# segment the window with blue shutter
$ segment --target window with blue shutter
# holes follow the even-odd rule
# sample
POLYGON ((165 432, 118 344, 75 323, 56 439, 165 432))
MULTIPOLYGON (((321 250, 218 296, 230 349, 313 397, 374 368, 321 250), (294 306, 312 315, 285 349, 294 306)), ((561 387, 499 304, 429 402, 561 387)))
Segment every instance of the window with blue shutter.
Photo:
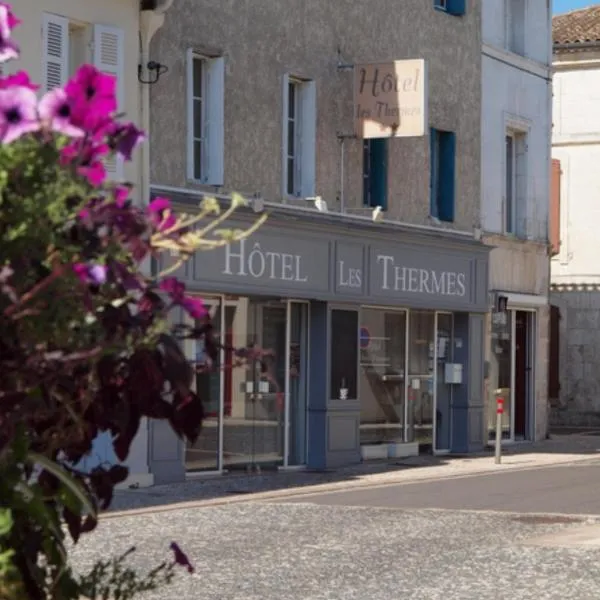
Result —
POLYGON ((380 206, 383 211, 387 210, 388 166, 388 138, 373 139, 365 140, 363 147, 363 205, 374 208, 380 206))
POLYGON ((456 137, 454 132, 441 131, 431 127, 430 134, 430 208, 431 216, 446 222, 453 222, 455 211, 455 174, 456 152, 456 137))
POLYGON ((463 16, 466 12, 466 0, 434 0, 434 4, 435 8, 442 10, 454 16, 463 16))

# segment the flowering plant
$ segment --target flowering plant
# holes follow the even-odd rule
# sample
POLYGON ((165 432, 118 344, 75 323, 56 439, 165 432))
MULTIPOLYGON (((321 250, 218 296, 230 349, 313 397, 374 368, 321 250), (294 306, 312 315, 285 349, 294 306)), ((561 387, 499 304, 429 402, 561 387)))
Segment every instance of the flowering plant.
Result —
MULTIPOLYGON (((133 123, 122 122, 116 114, 115 79, 85 64, 64 87, 51 89, 38 98, 38 88, 24 71, 0 79, 0 598, 60 599, 110 597, 126 598, 172 578, 175 563, 193 570, 182 550, 173 542, 174 557, 141 579, 121 566, 125 556, 97 564, 88 576, 76 576, 69 563, 63 524, 76 544, 81 534, 92 531, 98 522, 98 510, 109 507, 115 486, 126 479, 129 470, 121 464, 102 464, 86 470, 81 465, 98 434, 109 432, 117 459, 124 463, 143 418, 167 420, 176 434, 193 443, 201 432, 203 404, 192 388, 193 369, 177 343, 181 338, 202 338, 208 356, 215 362, 220 351, 206 307, 172 275, 184 260, 199 250, 212 249, 251 234, 264 220, 264 216, 244 231, 218 229, 242 201, 238 196, 224 213, 215 199, 205 199, 194 216, 175 213, 167 199, 158 198, 141 208, 130 197, 132 186, 108 180, 106 168, 107 160, 129 161, 144 135, 133 123), (198 326, 169 328, 168 312, 179 306, 194 318, 198 326), (159 273, 163 253, 176 257, 170 266, 159 273), (153 261, 153 274, 144 266, 153 261)), ((11 31, 20 23, 8 5, 0 4, 0 63, 19 56, 11 31)), ((233 349, 238 361, 263 359, 259 348, 233 349)))

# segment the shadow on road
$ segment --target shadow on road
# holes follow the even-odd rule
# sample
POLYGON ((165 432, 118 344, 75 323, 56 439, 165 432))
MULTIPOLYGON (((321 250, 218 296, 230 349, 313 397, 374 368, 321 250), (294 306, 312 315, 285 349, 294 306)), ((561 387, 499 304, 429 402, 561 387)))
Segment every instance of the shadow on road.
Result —
MULTIPOLYGON (((372 461, 333 470, 269 471, 249 474, 244 472, 208 477, 192 477, 185 482, 134 489, 117 490, 109 512, 169 505, 183 502, 214 499, 237 495, 280 490, 304 488, 325 484, 357 481, 368 476, 398 472, 414 469, 425 469, 450 465, 453 461, 471 462, 475 465, 483 459, 489 459, 493 454, 493 446, 488 446, 483 452, 474 454, 452 454, 440 456, 425 454, 415 457, 372 461)), ((534 443, 517 443, 503 447, 503 456, 529 455, 532 463, 536 463, 536 455, 548 454, 581 455, 600 455, 600 429, 564 429, 553 431, 548 440, 534 443)))

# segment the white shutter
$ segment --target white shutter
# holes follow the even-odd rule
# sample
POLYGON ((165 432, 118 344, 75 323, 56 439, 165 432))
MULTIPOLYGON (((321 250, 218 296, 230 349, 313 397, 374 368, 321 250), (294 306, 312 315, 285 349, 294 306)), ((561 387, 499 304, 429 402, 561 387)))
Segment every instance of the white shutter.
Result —
POLYGON ((204 146, 207 159, 207 183, 211 185, 222 186, 224 182, 224 106, 225 60, 223 56, 207 61, 206 78, 206 94, 207 106, 205 112, 205 141, 204 146))
MULTIPOLYGON (((116 78, 117 113, 122 112, 124 108, 124 35, 122 29, 101 25, 94 25, 94 64, 99 70, 116 78)), ((104 162, 108 179, 119 180, 123 178, 123 159, 116 156, 104 162)))
POLYGON ((43 14, 43 31, 42 35, 43 41, 43 67, 42 71, 43 81, 43 91, 47 91, 65 85, 67 81, 69 72, 69 23, 66 18, 46 13, 43 14))
POLYGON ((187 141, 187 175, 190 180, 194 179, 195 174, 194 171, 194 94, 193 86, 194 60, 194 54, 192 50, 188 48, 187 55, 187 85, 186 89, 187 99, 187 130, 188 134, 187 141))
POLYGON ((288 162, 287 158, 288 140, 288 124, 289 84, 289 74, 283 74, 283 91, 282 130, 282 146, 281 150, 282 164, 281 175, 282 173, 281 186, 281 192, 284 199, 288 196, 287 191, 287 176, 288 162))
POLYGON ((316 83, 313 81, 307 81, 300 86, 300 102, 299 109, 300 125, 299 129, 302 133, 301 145, 299 149, 300 165, 300 176, 301 196, 306 198, 315 196, 316 161, 316 132, 317 118, 316 95, 316 83))

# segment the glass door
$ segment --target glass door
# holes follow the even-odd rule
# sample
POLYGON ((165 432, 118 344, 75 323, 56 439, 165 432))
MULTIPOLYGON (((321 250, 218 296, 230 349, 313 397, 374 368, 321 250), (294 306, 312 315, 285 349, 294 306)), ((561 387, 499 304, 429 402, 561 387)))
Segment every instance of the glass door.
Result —
MULTIPOLYGON (((185 454, 185 461, 186 469, 190 471, 216 471, 221 468, 219 459, 220 449, 221 392, 224 386, 224 379, 225 371, 221 367, 224 352, 220 353, 217 365, 210 365, 209 358, 206 354, 203 340, 194 340, 190 339, 184 341, 184 350, 186 357, 196 370, 192 383, 192 389, 202 398, 206 414, 201 434, 193 445, 186 445, 185 454)), ((222 299, 202 297, 211 315, 214 329, 214 334, 218 342, 222 337, 222 299)), ((192 327, 201 326, 200 322, 196 321, 184 312, 184 323, 192 327)))
POLYGON ((445 375, 446 363, 453 363, 453 315, 449 313, 436 313, 436 338, 435 355, 436 371, 435 394, 435 440, 434 451, 439 452, 449 452, 451 447, 451 421, 452 385, 445 382, 445 375))
POLYGON ((308 332, 309 304, 301 302, 288 301, 287 338, 288 355, 286 359, 286 411, 287 435, 284 441, 285 449, 284 456, 287 457, 286 465, 297 466, 306 464, 307 438, 307 407, 308 361, 308 332))
POLYGON ((434 389, 435 373, 434 369, 435 355, 435 313, 431 311, 411 311, 409 317, 408 386, 408 441, 416 441, 425 449, 431 449, 433 444, 434 414, 434 389))
POLYGON ((227 326, 228 338, 234 348, 257 346, 267 352, 263 360, 250 360, 239 366, 234 365, 234 375, 231 390, 231 401, 228 408, 226 403, 223 429, 223 462, 228 469, 243 468, 250 469, 267 466, 274 467, 283 462, 284 450, 284 406, 287 306, 280 301, 249 298, 240 298, 232 303, 227 326))

